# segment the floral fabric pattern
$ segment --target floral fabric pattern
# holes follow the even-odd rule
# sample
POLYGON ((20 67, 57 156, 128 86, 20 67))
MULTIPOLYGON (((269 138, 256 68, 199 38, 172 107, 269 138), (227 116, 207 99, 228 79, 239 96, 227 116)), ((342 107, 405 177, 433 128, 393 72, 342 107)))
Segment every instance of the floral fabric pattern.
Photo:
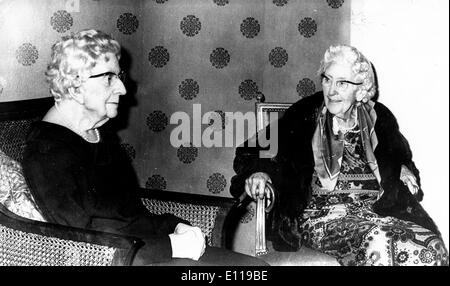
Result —
POLYGON ((32 220, 45 221, 38 209, 31 194, 23 176, 21 165, 16 161, 10 158, 1 151, 0 152, 0 203, 4 205, 8 210, 18 215, 32 220))
POLYGON ((344 136, 344 153, 337 184, 333 191, 324 191, 318 178, 313 179, 313 196, 308 206, 300 219, 299 231, 303 245, 307 246, 333 256, 343 265, 356 266, 381 265, 387 266, 418 265, 448 265, 448 253, 440 237, 428 230, 414 223, 391 217, 381 217, 372 210, 373 203, 378 199, 379 191, 379 185, 368 165, 363 150, 358 128, 353 132, 347 132, 344 136))

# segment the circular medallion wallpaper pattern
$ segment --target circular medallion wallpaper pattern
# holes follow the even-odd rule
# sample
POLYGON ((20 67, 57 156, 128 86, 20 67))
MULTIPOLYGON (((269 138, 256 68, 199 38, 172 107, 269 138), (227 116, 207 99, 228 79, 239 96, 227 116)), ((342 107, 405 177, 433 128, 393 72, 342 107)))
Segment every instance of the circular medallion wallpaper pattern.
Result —
POLYGON ((152 48, 150 52, 149 51, 148 59, 152 66, 157 67, 155 68, 160 68, 166 65, 168 62, 170 58, 168 50, 162 46, 157 46, 153 48, 152 48))
POLYGON ((301 35, 307 38, 309 38, 313 36, 317 31, 317 23, 312 18, 308 17, 304 18, 303 18, 298 25, 298 29, 301 35))
POLYGON ((250 79, 245 79, 239 86, 239 87, 238 91, 242 99, 243 98, 245 100, 250 100, 255 99, 258 92, 258 87, 256 83, 250 79))
POLYGON ((155 132, 159 132, 165 129, 168 124, 168 118, 165 113, 159 110, 156 110, 151 113, 147 116, 146 123, 150 130, 151 130, 155 132))
POLYGON ((133 34, 137 30, 139 26, 139 22, 136 16, 131 13, 125 13, 121 15, 120 15, 117 21, 116 25, 118 30, 124 34, 127 35, 133 34))
POLYGON ((344 2, 344 0, 327 0, 328 5, 332 8, 337 9, 341 7, 344 2))
POLYGON ((214 49, 210 56, 210 61, 215 68, 220 69, 221 69, 227 66, 230 61, 230 55, 227 50, 221 47, 214 49))
POLYGON ((302 78, 304 79, 300 80, 298 84, 296 89, 298 94, 301 98, 306 97, 314 93, 315 91, 315 85, 313 81, 311 79, 307 78, 302 78))
POLYGON ((198 148, 191 145, 193 144, 191 142, 188 147, 187 145, 186 147, 182 145, 177 149, 177 156, 180 161, 186 164, 189 164, 193 162, 197 158, 198 154, 198 148))
POLYGON ((225 176, 219 173, 214 173, 208 177, 207 182, 208 183, 206 183, 208 191, 214 194, 219 194, 217 193, 223 192, 227 184, 225 176))
POLYGON ((240 26, 240 30, 243 35, 247 38, 253 38, 257 36, 260 31, 260 25, 258 21, 254 18, 253 17, 249 17, 245 19, 244 19, 240 26))
POLYGON ((229 4, 229 0, 213 0, 213 2, 219 6, 224 6, 228 4, 229 4))
POLYGON ((180 28, 183 34, 189 37, 192 37, 198 34, 201 29, 201 24, 200 19, 193 15, 187 15, 189 16, 184 17, 180 24, 180 28))
POLYGON ((127 157, 130 161, 134 160, 136 156, 136 152, 134 148, 131 144, 127 143, 121 143, 120 146, 126 153, 127 157))
POLYGON ((59 33, 63 33, 67 31, 72 27, 73 23, 73 19, 71 15, 71 14, 64 10, 59 10, 55 12, 51 18, 51 25, 53 29, 59 33))
POLYGON ((164 177, 158 174, 154 174, 156 175, 153 175, 147 179, 145 186, 147 189, 166 190, 167 186, 167 183, 164 177))
POLYGON ((273 67, 280 68, 282 67, 287 63, 288 59, 288 54, 286 50, 284 48, 280 47, 275 47, 277 48, 272 49, 269 55, 269 61, 273 67))
POLYGON ((195 80, 191 79, 186 79, 181 82, 181 83, 178 88, 180 96, 186 100, 191 100, 196 97, 199 93, 199 85, 195 80))
POLYGON ((38 51, 36 47, 30 43, 23 43, 16 51, 16 58, 18 62, 24 66, 30 66, 35 63, 39 56, 39 55, 38 51))
POLYGON ((277 6, 281 7, 287 4, 288 4, 288 0, 273 0, 273 3, 277 6))

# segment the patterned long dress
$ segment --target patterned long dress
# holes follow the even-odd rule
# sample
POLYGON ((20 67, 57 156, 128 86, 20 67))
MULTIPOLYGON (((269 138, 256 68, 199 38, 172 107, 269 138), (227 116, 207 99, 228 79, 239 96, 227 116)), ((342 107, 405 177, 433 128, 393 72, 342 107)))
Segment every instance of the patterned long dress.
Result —
POLYGON ((380 191, 380 187, 367 162, 362 146, 359 129, 357 127, 344 135, 344 154, 342 160, 341 169, 335 189, 331 191, 322 189, 319 179, 315 177, 312 182, 313 190, 313 197, 302 218, 300 229, 303 245, 318 250, 335 257, 341 265, 396 265, 448 265, 448 253, 441 239, 434 233, 414 223, 391 217, 383 217, 376 214, 372 209, 372 205, 377 199, 380 191))

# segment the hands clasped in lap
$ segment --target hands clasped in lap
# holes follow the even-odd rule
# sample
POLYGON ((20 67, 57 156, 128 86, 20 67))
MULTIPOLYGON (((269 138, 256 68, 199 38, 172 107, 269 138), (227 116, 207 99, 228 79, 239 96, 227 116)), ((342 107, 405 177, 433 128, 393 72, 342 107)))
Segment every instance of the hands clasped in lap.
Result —
POLYGON ((171 241, 172 251, 172 258, 186 258, 190 259, 197 260, 204 254, 206 248, 205 239, 205 235, 199 227, 190 226, 183 223, 179 223, 176 227, 174 233, 170 234, 169 235, 171 241))

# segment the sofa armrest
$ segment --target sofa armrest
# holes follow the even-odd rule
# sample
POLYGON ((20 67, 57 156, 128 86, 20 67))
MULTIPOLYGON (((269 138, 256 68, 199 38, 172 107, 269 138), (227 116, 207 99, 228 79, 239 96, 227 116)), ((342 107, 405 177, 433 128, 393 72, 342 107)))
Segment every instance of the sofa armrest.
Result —
POLYGON ((232 198, 218 197, 204 195, 148 189, 142 188, 139 194, 144 205, 152 213, 157 214, 170 213, 188 221, 194 226, 198 226, 206 234, 208 245, 213 246, 220 247, 224 246, 227 239, 227 225, 229 217, 228 215, 231 208, 236 204, 236 200, 232 198))

